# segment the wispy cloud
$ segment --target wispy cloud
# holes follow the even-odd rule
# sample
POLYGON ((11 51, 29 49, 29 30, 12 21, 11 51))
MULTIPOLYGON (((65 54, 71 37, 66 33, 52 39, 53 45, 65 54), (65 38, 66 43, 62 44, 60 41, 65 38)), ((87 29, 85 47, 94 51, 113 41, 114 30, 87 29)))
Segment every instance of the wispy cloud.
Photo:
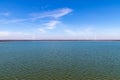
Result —
MULTIPOLYGON (((0 23, 5 24, 15 23, 28 22, 33 22, 31 21, 39 19, 42 20, 44 18, 52 18, 52 20, 52 21, 48 21, 50 22, 45 24, 46 26, 50 25, 52 26, 48 28, 52 29, 55 24, 59 22, 57 21, 53 21, 55 19, 61 18, 62 17, 72 12, 72 9, 68 8, 61 8, 63 9, 59 9, 47 11, 39 13, 33 13, 29 15, 32 15, 28 18, 22 18, 8 19, 6 18, 0 19, 0 23)), ((11 14, 8 12, 4 12, 6 13, 0 13, 0 16, 8 16, 11 14)))
POLYGON ((44 23, 43 26, 47 29, 54 29, 57 25, 61 23, 60 21, 54 20, 47 23, 44 23))
POLYGON ((34 13, 30 14, 33 18, 34 19, 47 18, 47 17, 50 18, 59 18, 68 14, 72 12, 72 9, 68 8, 63 8, 61 9, 57 9, 52 11, 42 12, 38 13, 34 13))
POLYGON ((52 30, 56 28, 58 24, 59 25, 61 22, 57 20, 53 20, 42 24, 42 27, 37 29, 42 33, 46 33, 48 29, 49 30, 52 30))
POLYGON ((61 8, 63 9, 58 9, 50 11, 47 11, 39 13, 32 13, 31 15, 35 21, 36 20, 46 18, 50 18, 52 19, 47 22, 43 23, 41 28, 38 29, 39 31, 43 33, 47 32, 47 30, 52 30, 56 28, 58 24, 59 26, 59 24, 63 22, 58 20, 58 19, 72 12, 72 9, 68 8, 61 8))
POLYGON ((38 28, 38 31, 42 33, 46 33, 46 30, 42 28, 38 28))
MULTIPOLYGON (((31 16, 26 17, 28 18, 16 18, 18 17, 14 18, 16 17, 13 18, 13 16, 9 18, 4 17, 0 19, 0 24, 2 24, 4 26, 8 26, 10 23, 10 26, 17 27, 16 25, 20 26, 19 23, 28 23, 23 26, 30 26, 31 29, 30 29, 31 31, 32 32, 27 31, 31 34, 27 34, 26 32, 20 32, 19 30, 16 32, 4 31, 0 31, 0 38, 3 39, 33 39, 37 38, 35 39, 39 38, 36 36, 43 35, 43 36, 45 39, 44 35, 48 35, 50 38, 49 33, 51 34, 53 33, 49 31, 53 31, 55 29, 57 30, 61 24, 62 23, 64 24, 60 18, 66 15, 67 15, 72 12, 72 9, 68 8, 60 8, 62 9, 57 9, 43 12, 39 13, 32 13, 31 16), (47 21, 39 22, 41 19, 41 21, 45 19, 47 21), (34 28, 31 28, 32 26, 30 25, 34 25, 34 28), (34 22, 33 20, 34 18, 34 22), (39 24, 39 28, 38 26, 39 24)), ((11 14, 9 13, 5 13, 3 14, 4 13, 0 14, 0 16, 8 16, 11 14)))
POLYGON ((19 23, 26 22, 30 19, 0 19, 0 23, 2 24, 6 24, 19 23))

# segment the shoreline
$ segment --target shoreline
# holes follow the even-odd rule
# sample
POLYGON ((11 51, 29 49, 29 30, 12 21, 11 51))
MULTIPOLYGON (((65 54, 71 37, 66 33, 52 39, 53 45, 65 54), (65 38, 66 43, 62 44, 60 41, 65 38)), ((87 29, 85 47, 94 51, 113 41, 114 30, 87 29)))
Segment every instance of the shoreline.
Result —
POLYGON ((96 41, 100 41, 104 42, 105 41, 106 42, 113 41, 117 42, 115 41, 120 41, 120 40, 4 40, 0 40, 0 42, 16 42, 17 41, 17 42, 21 41, 19 42, 24 41, 89 41, 93 42, 96 41))

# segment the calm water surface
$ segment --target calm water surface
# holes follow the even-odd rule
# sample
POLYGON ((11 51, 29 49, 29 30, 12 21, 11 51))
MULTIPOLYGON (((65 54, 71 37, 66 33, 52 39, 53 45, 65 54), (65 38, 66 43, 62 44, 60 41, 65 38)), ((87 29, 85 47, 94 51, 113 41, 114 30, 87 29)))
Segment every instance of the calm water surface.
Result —
POLYGON ((75 41, 29 41, 27 42, 0 42, 0 80, 120 80, 120 42, 99 42, 75 41))

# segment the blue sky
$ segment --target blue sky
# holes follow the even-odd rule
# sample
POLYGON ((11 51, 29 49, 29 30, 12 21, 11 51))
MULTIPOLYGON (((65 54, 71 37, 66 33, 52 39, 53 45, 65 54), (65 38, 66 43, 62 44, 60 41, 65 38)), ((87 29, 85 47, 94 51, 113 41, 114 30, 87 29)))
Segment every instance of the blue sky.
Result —
POLYGON ((120 1, 118 0, 0 0, 0 39, 120 39, 120 1))

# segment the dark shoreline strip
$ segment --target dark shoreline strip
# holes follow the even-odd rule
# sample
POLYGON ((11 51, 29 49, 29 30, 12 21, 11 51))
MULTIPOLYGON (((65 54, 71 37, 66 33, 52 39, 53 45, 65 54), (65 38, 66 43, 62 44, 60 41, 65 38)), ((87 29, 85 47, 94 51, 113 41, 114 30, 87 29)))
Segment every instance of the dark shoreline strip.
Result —
POLYGON ((92 42, 97 41, 120 41, 120 40, 0 40, 0 42, 16 42, 16 41, 18 42, 21 41, 19 42, 24 41, 94 41, 92 42))

